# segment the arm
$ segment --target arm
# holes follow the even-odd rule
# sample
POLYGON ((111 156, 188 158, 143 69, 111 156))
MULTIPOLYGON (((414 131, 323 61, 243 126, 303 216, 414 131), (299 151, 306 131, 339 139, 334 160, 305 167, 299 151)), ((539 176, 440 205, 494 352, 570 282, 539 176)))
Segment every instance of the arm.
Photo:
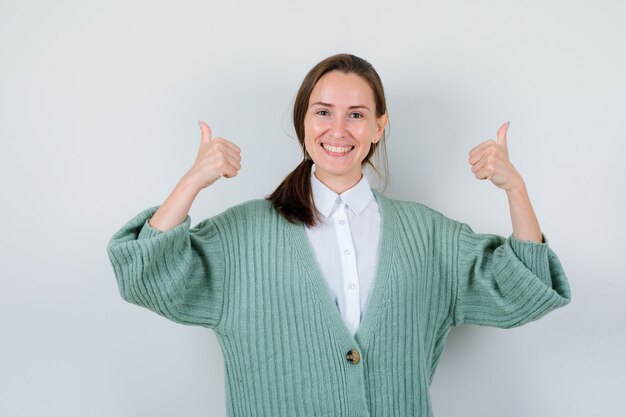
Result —
POLYGON ((521 186, 507 191, 507 195, 509 206, 513 232, 513 235, 520 240, 532 241, 538 243, 545 243, 538 221, 529 198, 527 190, 522 180, 521 186))
POLYGON ((521 240, 512 235, 507 238, 498 235, 474 233, 469 226, 463 223, 457 223, 456 234, 453 239, 456 256, 453 274, 455 285, 455 304, 453 316, 453 325, 472 324, 505 328, 516 327, 537 319, 557 308, 567 305, 571 299, 570 287, 564 270, 557 256, 548 245, 546 238, 545 243, 521 240))
POLYGON ((221 216, 207 219, 190 229, 191 220, 188 214, 182 223, 164 232, 150 226, 149 220, 159 207, 152 207, 138 214, 113 235, 107 247, 109 258, 113 267, 121 297, 128 302, 144 307, 175 322, 188 325, 199 325, 211 328, 217 326, 221 316, 224 288, 225 272, 224 250, 220 236, 221 216))
POLYGON ((518 326, 537 319, 550 311, 569 303, 571 299, 570 287, 563 269, 556 255, 548 245, 548 241, 542 233, 530 201, 523 179, 509 160, 506 134, 508 127, 508 121, 499 128, 496 142, 489 140, 478 145, 469 152, 469 161, 477 179, 488 179, 507 192, 513 230, 513 234, 507 238, 496 235, 474 233, 468 225, 460 224, 456 241, 457 254, 455 275, 456 283, 456 296, 453 321, 455 325, 467 323, 505 328, 518 326))
POLYGON ((201 190, 209 186, 223 176, 229 178, 236 176, 238 171, 241 167, 240 163, 241 159, 239 147, 223 138, 212 138, 211 128, 205 123, 198 121, 202 132, 200 146, 196 160, 192 167, 181 179, 165 201, 154 214, 149 222, 150 226, 161 231, 165 231, 183 222, 189 212, 193 202, 201 190))
POLYGON ((223 176, 229 178, 235 176, 240 168, 240 148, 223 138, 212 139, 209 126, 200 122, 202 133, 199 151, 195 162, 192 167, 181 179, 162 205, 145 210, 137 215, 113 235, 107 247, 107 251, 115 273, 120 293, 124 300, 142 306, 178 323, 216 327, 221 317, 224 279, 227 274, 225 270, 225 254, 220 232, 224 228, 225 214, 201 221, 195 228, 190 228, 189 210, 198 193, 223 176))
POLYGON ((507 131, 509 125, 508 121, 498 129, 496 142, 489 140, 478 145, 469 152, 469 161, 476 178, 481 180, 490 179, 494 185, 506 191, 509 205, 513 234, 517 239, 542 243, 543 239, 539 224, 531 203, 523 178, 511 163, 508 156, 507 131))

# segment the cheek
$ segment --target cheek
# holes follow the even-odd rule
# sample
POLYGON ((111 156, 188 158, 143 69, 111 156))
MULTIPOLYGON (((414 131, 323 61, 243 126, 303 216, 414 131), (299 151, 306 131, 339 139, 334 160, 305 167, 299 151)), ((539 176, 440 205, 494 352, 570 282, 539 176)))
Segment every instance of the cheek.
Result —
POLYGON ((311 146, 315 146, 315 142, 319 137, 323 136, 326 130, 321 123, 309 123, 305 125, 305 142, 309 143, 311 146))
POLYGON ((359 125, 354 125, 352 129, 352 134, 356 137, 369 141, 373 136, 375 132, 375 128, 374 130, 369 124, 357 124, 359 125))
POLYGON ((315 133, 323 131, 325 129, 324 124, 324 123, 320 121, 310 120, 305 123, 305 132, 308 132, 315 133))
POLYGON ((313 126, 309 123, 305 123, 304 128, 305 139, 304 139, 307 149, 311 148, 314 144, 316 137, 317 137, 314 126, 313 126))

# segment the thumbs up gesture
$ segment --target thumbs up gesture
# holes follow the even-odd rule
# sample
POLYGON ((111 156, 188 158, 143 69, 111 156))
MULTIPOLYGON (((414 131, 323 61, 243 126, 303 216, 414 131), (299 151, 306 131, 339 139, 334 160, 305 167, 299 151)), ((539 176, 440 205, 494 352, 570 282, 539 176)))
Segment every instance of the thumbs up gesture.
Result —
POLYGON ((193 178, 195 183, 202 189, 206 188, 222 177, 231 178, 236 176, 241 167, 241 152, 240 148, 231 142, 221 137, 212 138, 212 133, 210 128, 206 123, 199 121, 201 132, 201 140, 197 156, 193 165, 187 173, 186 176, 193 178))
POLYGON ((509 125, 509 121, 500 126, 497 132, 497 142, 492 140, 488 140, 474 147, 469 153, 469 162, 472 166, 472 171, 477 179, 483 180, 488 179, 496 186, 507 191, 523 186, 523 179, 509 160, 507 140, 507 132, 509 125))

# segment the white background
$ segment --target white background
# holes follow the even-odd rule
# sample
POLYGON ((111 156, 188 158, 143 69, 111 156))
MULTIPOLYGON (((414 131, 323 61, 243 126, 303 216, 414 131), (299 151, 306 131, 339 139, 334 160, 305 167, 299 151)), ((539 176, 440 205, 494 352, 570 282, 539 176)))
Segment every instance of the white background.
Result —
POLYGON ((494 139, 499 124, 510 119, 509 157, 525 179, 539 222, 570 278, 573 303, 525 326, 508 330, 466 325, 451 331, 431 389, 435 417, 620 416, 626 376, 624 251, 626 170, 624 164, 626 6, 620 1, 446 1, 428 2, 316 1, 211 2, 207 1, 0 1, 0 214, 2 219, 0 259, 0 417, 72 416, 225 416, 224 363, 215 333, 204 328, 179 325, 121 299, 105 247, 113 233, 141 210, 161 203, 194 161, 200 140, 199 118, 242 149, 242 168, 237 178, 221 180, 200 194, 191 210, 192 225, 235 204, 269 194, 301 159, 289 113, 298 87, 306 72, 318 61, 337 52, 350 52, 369 60, 382 76, 387 96, 391 126, 388 148, 391 176, 387 196, 421 202, 469 225, 477 232, 510 235, 511 227, 505 191, 474 177, 467 161, 469 149, 487 139, 494 139))

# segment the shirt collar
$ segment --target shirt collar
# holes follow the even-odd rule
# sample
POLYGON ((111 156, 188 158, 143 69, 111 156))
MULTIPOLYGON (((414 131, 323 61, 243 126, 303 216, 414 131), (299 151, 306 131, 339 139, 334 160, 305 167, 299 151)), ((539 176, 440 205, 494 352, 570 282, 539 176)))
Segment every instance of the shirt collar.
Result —
POLYGON ((338 197, 356 214, 360 214, 366 207, 375 198, 373 194, 366 176, 363 174, 361 179, 356 185, 339 195, 332 190, 319 180, 315 175, 314 165, 311 174, 311 181, 313 197, 317 209, 325 218, 329 218, 333 212, 333 208, 338 205, 336 201, 338 197))

